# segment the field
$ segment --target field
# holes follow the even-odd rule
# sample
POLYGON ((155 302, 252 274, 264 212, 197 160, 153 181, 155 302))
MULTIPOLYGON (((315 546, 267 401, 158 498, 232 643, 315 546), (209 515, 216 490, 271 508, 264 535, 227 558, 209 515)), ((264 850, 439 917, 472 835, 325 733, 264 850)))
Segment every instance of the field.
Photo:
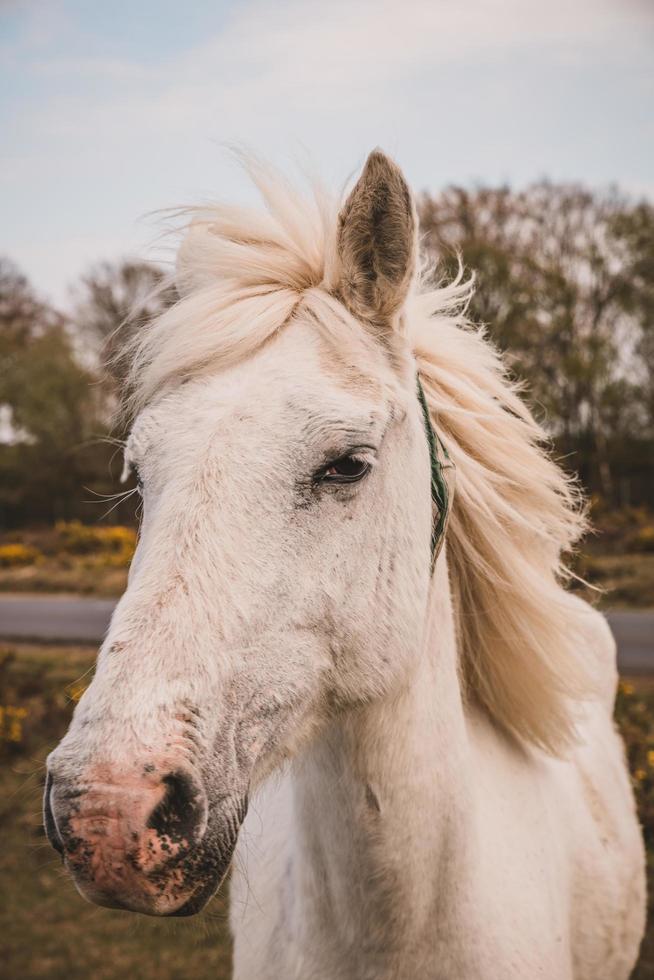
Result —
POLYGON ((46 593, 72 593, 105 597, 119 596, 125 589, 128 568, 134 551, 136 536, 135 528, 118 525, 84 525, 77 521, 59 522, 52 527, 17 530, 0 534, 0 591, 46 593))
POLYGON ((188 980, 189 976, 226 980, 230 975, 230 952, 225 903, 219 896, 202 915, 188 920, 161 920, 96 908, 84 902, 64 875, 58 857, 43 837, 40 809, 45 756, 64 733, 74 704, 86 684, 96 651, 84 648, 17 646, 0 648, 0 750, 3 756, 0 783, 0 829, 3 845, 0 860, 1 899, 0 904, 0 971, 7 980, 89 980, 116 980, 123 977, 144 980, 188 980))
MULTIPOLYGON (((0 592, 67 593, 117 598, 125 590, 128 569, 136 541, 136 532, 133 527, 101 524, 85 525, 75 520, 46 527, 0 532, 0 592)), ((594 501, 591 517, 597 532, 584 539, 582 551, 574 558, 575 572, 598 591, 577 585, 579 590, 601 607, 623 608, 641 608, 654 606, 654 514, 645 508, 627 508, 614 512, 604 509, 594 501)))
POLYGON ((617 554, 595 554, 586 552, 581 554, 576 563, 576 571, 595 589, 589 589, 579 586, 575 589, 592 603, 602 609, 627 609, 650 608, 654 605, 654 554, 629 553, 617 554))
MULTIPOLYGON (((4 759, 0 779, 0 825, 3 843, 0 866, 3 893, 0 908, 2 971, 7 980, 87 980, 115 980, 120 977, 136 977, 142 980, 186 980, 190 976, 220 980, 230 977, 230 953, 225 900, 219 896, 201 916, 188 920, 159 920, 91 907, 80 898, 62 871, 58 858, 43 838, 40 810, 44 757, 65 731, 72 709, 88 680, 95 652, 85 647, 0 646, 0 750, 4 759)), ((616 712, 627 742, 629 759, 649 852, 651 893, 654 889, 654 678, 622 681, 616 712)), ((654 979, 654 926, 651 922, 634 980, 654 979)))

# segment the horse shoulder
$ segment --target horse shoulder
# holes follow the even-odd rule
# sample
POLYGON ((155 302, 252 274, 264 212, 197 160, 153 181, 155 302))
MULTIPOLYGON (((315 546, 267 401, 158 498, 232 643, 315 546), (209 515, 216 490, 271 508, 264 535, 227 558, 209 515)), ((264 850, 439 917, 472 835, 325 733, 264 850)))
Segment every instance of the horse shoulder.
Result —
POLYGON ((615 640, 605 616, 579 598, 575 598, 584 645, 582 652, 590 666, 598 698, 582 704, 579 728, 579 743, 572 753, 565 793, 572 806, 568 812, 575 817, 566 821, 571 859, 571 925, 575 975, 583 980, 601 975, 620 978, 629 976, 636 959, 645 921, 645 854, 622 739, 613 717, 618 681, 615 640))
MULTIPOLYGON (((496 889, 520 898, 519 904, 511 903, 512 921, 521 923, 516 932, 529 937, 543 958, 551 954, 548 937, 556 936, 562 954, 568 949, 575 980, 595 980, 596 976, 625 980, 635 961, 644 924, 645 896, 644 853, 621 740, 611 717, 615 686, 615 645, 604 617, 588 607, 584 614, 587 655, 595 658, 598 677, 604 685, 598 701, 582 704, 578 744, 566 759, 554 759, 517 742, 481 713, 471 710, 468 721, 475 761, 474 798, 480 817, 477 828, 479 853, 475 881, 488 898, 496 889)), ((501 921, 494 922, 495 932, 502 929, 501 921)), ((550 975, 563 975, 552 969, 550 975)))
POLYGON ((582 647, 580 655, 589 668, 594 686, 599 700, 609 713, 612 714, 618 685, 617 654, 615 639, 605 616, 586 601, 577 596, 570 595, 569 599, 578 618, 578 625, 582 647))

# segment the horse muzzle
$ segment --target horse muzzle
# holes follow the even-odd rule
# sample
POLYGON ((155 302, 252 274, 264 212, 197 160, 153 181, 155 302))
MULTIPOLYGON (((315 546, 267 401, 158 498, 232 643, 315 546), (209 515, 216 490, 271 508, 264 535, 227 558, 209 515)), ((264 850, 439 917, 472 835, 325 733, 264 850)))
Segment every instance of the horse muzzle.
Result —
POLYGON ((44 825, 50 843, 61 855, 81 894, 90 901, 107 907, 126 909, 152 915, 184 916, 199 912, 217 890, 228 869, 247 804, 247 799, 223 797, 212 807, 197 775, 184 768, 166 769, 148 763, 136 771, 104 767, 90 768, 82 780, 59 777, 55 767, 48 772, 44 800, 44 825))

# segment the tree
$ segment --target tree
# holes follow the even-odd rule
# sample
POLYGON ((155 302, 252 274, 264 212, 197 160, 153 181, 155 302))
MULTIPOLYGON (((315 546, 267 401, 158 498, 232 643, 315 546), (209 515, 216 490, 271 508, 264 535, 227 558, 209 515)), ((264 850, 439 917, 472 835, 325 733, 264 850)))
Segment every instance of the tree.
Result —
POLYGON ((37 520, 44 521, 79 515, 84 485, 108 487, 107 451, 96 440, 106 433, 101 392, 93 375, 76 361, 66 319, 36 296, 26 280, 10 262, 3 260, 0 265, 0 400, 5 422, 0 449, 0 523, 11 524, 37 520))
POLYGON ((650 206, 633 205, 614 191, 595 194, 577 185, 554 185, 543 181, 515 194, 507 188, 448 189, 438 196, 421 200, 421 223, 428 247, 450 272, 460 252, 466 266, 476 272, 478 288, 472 304, 472 318, 487 324, 494 340, 505 350, 516 375, 526 380, 532 404, 548 425, 560 453, 580 472, 588 488, 618 501, 618 487, 624 488, 624 452, 627 445, 635 446, 646 432, 652 448, 652 412, 645 407, 645 388, 652 398, 652 377, 641 383, 652 319, 651 298, 654 224, 650 206), (615 482, 619 463, 621 480, 615 482))
POLYGON ((119 355, 127 340, 139 327, 174 303, 177 297, 174 287, 166 281, 163 271, 153 263, 125 261, 117 263, 102 262, 84 275, 78 288, 74 318, 75 328, 95 353, 111 387, 117 386, 122 379, 125 366, 119 355))

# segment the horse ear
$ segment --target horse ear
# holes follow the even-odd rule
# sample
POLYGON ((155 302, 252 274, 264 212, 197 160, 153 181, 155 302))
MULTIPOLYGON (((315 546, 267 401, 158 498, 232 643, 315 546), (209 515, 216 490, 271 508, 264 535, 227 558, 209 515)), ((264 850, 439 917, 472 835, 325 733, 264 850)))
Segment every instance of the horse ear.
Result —
POLYGON ((375 150, 369 156, 358 181, 349 196, 339 216, 338 247, 341 267, 339 289, 342 300, 356 317, 382 327, 391 327, 406 298, 415 272, 417 247, 417 222, 412 195, 400 169, 381 150, 375 150))

